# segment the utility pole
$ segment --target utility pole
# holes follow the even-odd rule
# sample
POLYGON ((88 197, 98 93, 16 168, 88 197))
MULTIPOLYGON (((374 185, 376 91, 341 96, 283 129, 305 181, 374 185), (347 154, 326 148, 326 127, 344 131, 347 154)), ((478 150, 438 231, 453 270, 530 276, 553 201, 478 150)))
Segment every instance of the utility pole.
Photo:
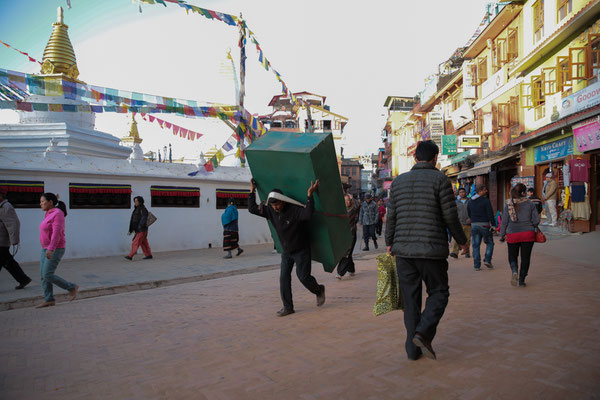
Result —
POLYGON ((246 59, 245 44, 246 32, 245 34, 246 26, 244 19, 243 21, 242 13, 240 13, 240 26, 239 24, 240 40, 239 44, 240 46, 240 85, 239 100, 240 112, 244 109, 245 83, 245 63, 246 59))

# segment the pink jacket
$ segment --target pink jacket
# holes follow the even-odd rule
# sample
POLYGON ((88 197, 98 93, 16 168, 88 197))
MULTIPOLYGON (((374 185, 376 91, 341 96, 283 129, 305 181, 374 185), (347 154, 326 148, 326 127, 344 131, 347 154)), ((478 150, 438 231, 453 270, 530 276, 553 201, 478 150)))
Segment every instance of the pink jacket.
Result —
POLYGON ((58 248, 65 248, 66 243, 65 236, 65 217, 63 212, 56 207, 46 212, 45 216, 40 226, 40 241, 42 248, 52 251, 56 250, 58 248))

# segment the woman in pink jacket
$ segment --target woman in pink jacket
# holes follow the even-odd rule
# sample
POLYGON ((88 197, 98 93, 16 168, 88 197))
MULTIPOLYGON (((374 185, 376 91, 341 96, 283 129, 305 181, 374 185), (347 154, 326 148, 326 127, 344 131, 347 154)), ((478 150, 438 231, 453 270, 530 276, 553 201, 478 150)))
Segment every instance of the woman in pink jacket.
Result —
POLYGON ((44 193, 40 199, 41 210, 45 211, 45 216, 40 226, 40 241, 42 249, 41 256, 40 269, 45 300, 42 304, 35 307, 42 308, 56 305, 53 295, 53 283, 69 292, 71 302, 75 299, 78 289, 78 285, 66 281, 62 278, 54 274, 59 263, 65 252, 65 224, 66 208, 63 202, 59 203, 57 196, 52 193, 44 193))

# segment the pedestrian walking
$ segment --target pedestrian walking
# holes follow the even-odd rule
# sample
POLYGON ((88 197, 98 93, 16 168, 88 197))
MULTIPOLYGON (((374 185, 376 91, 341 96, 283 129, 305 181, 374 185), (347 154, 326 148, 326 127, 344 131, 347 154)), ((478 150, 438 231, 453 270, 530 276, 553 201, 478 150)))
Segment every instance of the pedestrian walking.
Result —
POLYGON ((40 233, 40 241, 42 249, 41 255, 40 268, 44 298, 44 302, 35 307, 38 308, 43 308, 55 305, 55 299, 53 295, 53 285, 56 285, 63 289, 68 291, 71 301, 75 300, 79 286, 73 283, 67 281, 55 274, 57 267, 65 252, 66 243, 65 232, 65 219, 67 212, 64 203, 60 202, 55 194, 51 193, 44 193, 40 199, 40 207, 45 213, 44 218, 39 227, 40 233))
POLYGON ((529 188, 528 190, 527 188, 527 196, 528 198, 534 205, 539 215, 543 210, 543 205, 541 199, 535 195, 535 191, 533 188, 529 188))
POLYGON ((325 286, 318 284, 316 280, 311 274, 311 251, 308 224, 314 212, 313 194, 319 186, 319 179, 311 183, 307 191, 307 200, 306 206, 284 195, 280 189, 274 189, 269 193, 266 206, 260 208, 256 203, 256 182, 252 178, 248 210, 253 214, 265 218, 270 221, 277 234, 282 248, 280 278, 280 293, 283 304, 283 308, 277 312, 277 316, 283 317, 294 313, 291 285, 291 274, 294 264, 296 264, 296 274, 301 283, 311 292, 316 295, 317 306, 322 306, 325 302, 325 286))
POLYGON ((236 257, 242 254, 244 250, 238 245, 239 239, 238 212, 234 198, 228 198, 228 205, 221 217, 223 228, 224 229, 223 234, 224 237, 223 242, 223 249, 227 254, 223 257, 227 259, 233 258, 231 251, 237 249, 236 257))
POLYGON ((416 163, 410 171, 400 175, 392 182, 387 204, 387 216, 385 238, 388 252, 395 255, 400 287, 404 302, 404 321, 407 333, 405 347, 409 359, 416 360, 423 354, 435 360, 436 356, 431 344, 435 336, 437 327, 443 315, 448 302, 449 295, 447 258, 449 254, 448 238, 446 228, 450 230, 462 249, 466 248, 466 238, 458 217, 455 200, 450 182, 446 176, 435 167, 440 149, 432 140, 419 142, 414 155, 416 163), (422 312, 422 282, 425 282, 428 297, 422 312))
POLYGON ((495 225, 495 218, 490 200, 486 197, 488 190, 486 185, 478 184, 476 187, 476 195, 472 196, 467 206, 468 215, 471 220, 471 228, 472 250, 475 271, 480 271, 481 263, 481 257, 480 248, 482 241, 486 244, 486 248, 484 258, 484 265, 489 269, 493 269, 492 260, 493 252, 494 248, 493 233, 495 225))
POLYGON ((0 270, 4 267, 19 284, 14 288, 18 290, 23 289, 31 282, 31 278, 27 276, 21 268, 18 262, 15 260, 13 255, 18 251, 20 240, 20 221, 12 205, 8 202, 6 193, 0 190, 0 270), (13 253, 11 253, 11 245, 13 249, 13 253))
POLYGON ((532 250, 535 240, 536 230, 540 222, 540 216, 535 204, 531 200, 526 197, 526 186, 520 183, 511 188, 511 198, 506 200, 503 213, 505 217, 503 219, 500 233, 502 241, 506 240, 508 247, 508 258, 512 274, 511 283, 513 286, 526 287, 525 279, 528 274, 532 250), (518 266, 519 251, 521 255, 521 266, 519 270, 518 266))
POLYGON ((543 190, 543 200, 546 210, 546 221, 542 225, 556 226, 557 220, 557 210, 556 206, 557 198, 558 186, 556 182, 553 177, 553 173, 547 173, 545 177, 545 182, 543 190))
MULTIPOLYGON (((456 201, 457 208, 459 220, 461 224, 466 237, 467 238, 465 258, 470 258, 470 254, 469 250, 471 237, 471 221, 468 214, 468 204, 470 200, 467 196, 466 189, 461 187, 458 191, 459 195, 458 199, 456 201)), ((450 256, 454 258, 458 258, 459 250, 459 243, 453 240, 452 250, 450 256)))
POLYGON ((383 222, 386 212, 386 208, 382 199, 377 200, 378 210, 378 217, 376 229, 376 234, 379 236, 383 235, 382 234, 383 222))
POLYGON ((130 235, 135 232, 135 234, 132 240, 132 245, 130 254, 124 257, 129 260, 132 260, 141 245, 144 256, 144 259, 151 259, 153 258, 147 237, 148 237, 148 228, 147 224, 149 211, 148 211, 144 204, 144 200, 142 196, 136 196, 134 199, 134 209, 131 215, 128 234, 130 235))
POLYGON ((378 218, 378 208, 376 203, 372 201, 372 194, 368 192, 365 195, 365 200, 362 204, 360 209, 358 221, 362 226, 363 230, 363 239, 366 246, 361 250, 365 251, 369 251, 369 239, 372 238, 375 249, 379 248, 378 247, 376 233, 375 231, 378 218))
POLYGON ((344 275, 348 272, 350 276, 354 276, 355 272, 355 266, 352 255, 357 239, 357 225, 360 206, 357 201, 354 200, 350 194, 345 194, 345 201, 352 238, 351 245, 347 253, 342 258, 338 264, 336 278, 341 280, 344 275))

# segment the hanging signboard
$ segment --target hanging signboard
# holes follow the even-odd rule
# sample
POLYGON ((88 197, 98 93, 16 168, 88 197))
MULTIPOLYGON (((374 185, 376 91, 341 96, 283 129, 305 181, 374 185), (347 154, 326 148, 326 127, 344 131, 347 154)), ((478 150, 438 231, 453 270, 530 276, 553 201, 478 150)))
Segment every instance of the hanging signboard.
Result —
POLYGON ((535 177, 533 176, 526 176, 522 177, 515 177, 511 178, 511 187, 513 187, 519 183, 521 183, 525 185, 528 189, 530 188, 534 188, 535 183, 535 177))
POLYGON ((481 135, 464 135, 458 137, 458 147, 463 148, 481 148, 481 135))
POLYGON ((560 119, 568 115, 578 112, 596 105, 600 103, 600 82, 597 82, 563 99, 559 113, 560 119))
POLYGON ((534 148, 534 158, 536 164, 545 162, 564 157, 568 155, 573 153, 573 137, 570 136, 566 138, 554 141, 534 148))
POLYGON ((442 137, 442 155, 453 155, 457 153, 457 142, 456 135, 445 135, 443 136, 442 137))
POLYGON ((473 112, 469 103, 465 101, 459 108, 452 112, 450 116, 455 130, 467 124, 473 120, 473 112))
POLYGON ((463 81, 463 99, 468 100, 477 98, 476 93, 476 88, 474 76, 475 66, 475 62, 472 60, 464 62, 462 67, 463 81))
POLYGON ((583 152, 600 148, 600 123, 596 117, 577 124, 573 125, 573 130, 578 151, 583 152))

